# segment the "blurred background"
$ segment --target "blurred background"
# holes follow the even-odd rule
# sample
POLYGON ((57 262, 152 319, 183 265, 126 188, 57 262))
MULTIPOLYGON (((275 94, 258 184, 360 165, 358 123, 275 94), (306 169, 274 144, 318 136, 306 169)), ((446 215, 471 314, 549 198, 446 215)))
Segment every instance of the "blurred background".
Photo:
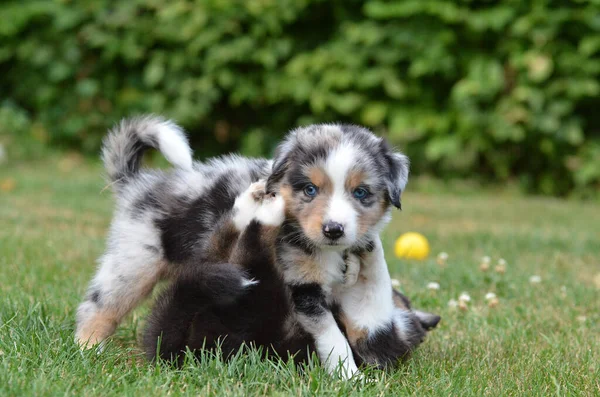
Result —
POLYGON ((197 158, 233 151, 254 156, 269 156, 279 139, 292 127, 309 123, 337 121, 364 125, 384 136, 411 156, 414 174, 449 180, 470 180, 481 184, 512 185, 530 193, 558 196, 597 197, 600 187, 600 0, 423 1, 229 0, 130 0, 126 1, 6 0, 0 3, 0 159, 4 166, 44 158, 56 153, 97 159, 100 142, 107 129, 122 117, 151 112, 173 118, 190 132, 197 158))

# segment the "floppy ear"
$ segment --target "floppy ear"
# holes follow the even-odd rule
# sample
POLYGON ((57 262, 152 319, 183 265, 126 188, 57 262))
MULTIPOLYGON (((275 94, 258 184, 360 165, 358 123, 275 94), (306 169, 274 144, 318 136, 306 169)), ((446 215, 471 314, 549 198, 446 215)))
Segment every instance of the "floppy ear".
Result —
POLYGON ((292 144, 289 142, 283 142, 276 150, 271 173, 267 179, 266 186, 266 192, 271 193, 275 192, 288 169, 290 160, 290 155, 292 151, 292 144))
POLYGON ((401 195, 405 188, 408 180, 409 170, 409 158, 400 152, 392 152, 388 150, 385 156, 388 164, 387 186, 390 201, 396 208, 401 209, 401 195))

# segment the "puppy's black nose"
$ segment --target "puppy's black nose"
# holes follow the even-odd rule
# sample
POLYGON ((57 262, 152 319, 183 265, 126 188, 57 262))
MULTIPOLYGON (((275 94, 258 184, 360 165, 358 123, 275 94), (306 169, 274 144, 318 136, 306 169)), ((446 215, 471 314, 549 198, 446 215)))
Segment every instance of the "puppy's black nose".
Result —
POLYGON ((335 222, 326 222, 328 223, 324 224, 322 229, 325 237, 335 240, 343 236, 344 234, 344 230, 343 225, 335 222))

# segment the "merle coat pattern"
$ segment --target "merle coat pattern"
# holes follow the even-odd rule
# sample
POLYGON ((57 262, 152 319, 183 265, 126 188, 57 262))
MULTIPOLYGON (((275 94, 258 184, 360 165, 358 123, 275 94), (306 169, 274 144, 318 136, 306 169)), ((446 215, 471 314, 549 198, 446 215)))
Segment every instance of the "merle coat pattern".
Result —
MULTIPOLYGON (((110 183, 117 195, 117 207, 109 233, 106 253, 99 259, 99 268, 90 285, 85 300, 78 308, 76 338, 80 344, 89 346, 102 342, 111 335, 123 317, 151 292, 157 281, 203 273, 198 266, 214 263, 214 255, 221 248, 211 238, 220 222, 251 183, 269 177, 268 186, 283 198, 286 208, 284 225, 275 239, 275 264, 290 296, 292 317, 314 341, 315 349, 331 373, 342 360, 345 377, 358 371, 347 341, 365 362, 386 366, 409 351, 414 319, 407 309, 396 309, 378 232, 389 218, 389 206, 400 206, 400 194, 406 182, 408 171, 406 157, 390 150, 381 139, 358 127, 320 125, 293 131, 279 148, 275 161, 226 156, 203 163, 193 161, 184 133, 175 124, 155 116, 125 120, 107 136, 104 143, 103 156, 110 183), (140 171, 141 155, 150 147, 160 150, 176 169, 169 171, 140 171), (346 256, 348 252, 358 253, 361 261, 356 283, 347 289, 346 256), (395 351, 377 349, 378 345, 397 346, 395 351), (346 334, 336 325, 334 313, 346 334), (374 344, 385 339, 387 344, 374 344)), ((241 213, 241 231, 248 224, 241 213)))

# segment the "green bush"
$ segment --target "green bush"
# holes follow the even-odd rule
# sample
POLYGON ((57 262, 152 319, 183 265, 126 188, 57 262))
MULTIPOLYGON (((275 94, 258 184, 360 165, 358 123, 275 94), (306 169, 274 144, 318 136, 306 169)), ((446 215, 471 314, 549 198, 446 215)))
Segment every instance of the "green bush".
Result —
POLYGON ((296 125, 319 121, 343 121, 367 125, 405 150, 413 159, 413 170, 443 177, 474 176, 501 182, 516 177, 527 191, 558 195, 600 187, 600 1, 507 0, 503 1, 427 1, 223 0, 35 1, 5 1, 0 6, 0 130, 10 145, 26 139, 95 153, 106 128, 123 116, 154 111, 175 119, 186 127, 203 155, 238 149, 250 155, 268 154, 283 133, 296 125))

